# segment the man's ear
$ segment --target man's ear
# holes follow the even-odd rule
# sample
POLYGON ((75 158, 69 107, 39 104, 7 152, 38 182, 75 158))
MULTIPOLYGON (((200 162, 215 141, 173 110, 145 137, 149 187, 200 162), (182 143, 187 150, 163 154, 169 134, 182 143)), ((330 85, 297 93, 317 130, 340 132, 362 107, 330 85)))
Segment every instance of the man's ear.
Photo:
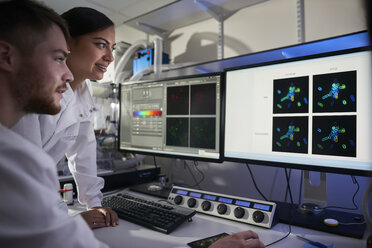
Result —
POLYGON ((14 65, 15 47, 10 44, 9 43, 2 40, 0 40, 0 70, 9 71, 11 71, 12 70, 14 65))

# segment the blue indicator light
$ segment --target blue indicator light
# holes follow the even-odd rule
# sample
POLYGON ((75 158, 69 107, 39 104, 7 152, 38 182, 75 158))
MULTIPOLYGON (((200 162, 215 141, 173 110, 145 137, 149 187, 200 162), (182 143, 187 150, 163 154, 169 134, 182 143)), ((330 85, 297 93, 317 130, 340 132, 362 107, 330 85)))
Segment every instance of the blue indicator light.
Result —
POLYGON ((221 202, 222 202, 226 203, 231 204, 233 200, 229 198, 226 198, 220 197, 218 201, 221 202))
POLYGON ((235 203, 235 205, 241 206, 250 207, 250 202, 242 201, 237 200, 235 203))
POLYGON ((190 192, 190 194, 189 195, 193 197, 200 198, 201 196, 201 194, 199 193, 194 192, 190 192))
POLYGON ((175 193, 183 195, 187 195, 188 191, 182 190, 177 190, 177 192, 175 193))
POLYGON ((210 200, 215 201, 216 200, 216 196, 208 195, 204 195, 203 198, 207 200, 210 200))
POLYGON ((270 205, 266 205, 255 203, 253 206, 253 208, 267 211, 270 211, 270 205))

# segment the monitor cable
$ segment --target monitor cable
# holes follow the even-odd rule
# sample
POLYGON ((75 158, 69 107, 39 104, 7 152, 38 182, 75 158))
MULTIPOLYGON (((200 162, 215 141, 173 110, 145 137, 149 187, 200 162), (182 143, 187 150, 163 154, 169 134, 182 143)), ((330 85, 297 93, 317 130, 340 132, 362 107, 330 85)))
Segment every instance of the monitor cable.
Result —
POLYGON ((153 156, 153 160, 154 162, 155 168, 159 168, 158 167, 155 156, 153 156))
POLYGON ((194 160, 195 169, 200 173, 202 177, 201 180, 198 181, 195 176, 191 169, 189 164, 188 164, 185 159, 184 161, 184 165, 189 171, 195 182, 196 183, 192 186, 191 187, 193 188, 198 187, 196 188, 201 189, 200 184, 205 178, 204 173, 203 174, 197 166, 199 164, 195 161, 194 160))
MULTIPOLYGON (((291 214, 292 217, 291 218, 288 225, 288 232, 281 238, 273 242, 266 245, 264 246, 267 247, 268 247, 281 241, 288 237, 291 234, 292 230, 292 224, 295 214, 291 214)), ((294 205, 292 194, 292 191, 290 185, 290 178, 288 174, 287 168, 283 168, 285 169, 286 180, 287 182, 287 186, 286 190, 289 191, 290 198, 292 206, 294 205)), ((296 208, 291 207, 290 206, 289 211, 293 211, 293 208, 296 212, 296 208)))
POLYGON ((302 190, 303 182, 304 172, 302 169, 301 171, 300 181, 299 190, 298 205, 300 205, 302 197, 302 190))
POLYGON ((246 166, 251 176, 252 180, 253 183, 257 191, 265 201, 269 201, 268 200, 265 196, 260 190, 257 185, 252 172, 250 167, 248 163, 246 163, 246 166))
POLYGON ((352 200, 352 202, 354 206, 353 208, 342 207, 338 206, 327 206, 319 209, 328 209, 332 208, 334 209, 351 210, 358 210, 359 208, 355 201, 355 198, 360 189, 360 186, 355 176, 351 176, 351 178, 354 184, 357 185, 357 188, 353 195, 352 200))
POLYGON ((193 162, 194 162, 195 169, 200 173, 201 177, 200 182, 199 180, 198 185, 204 181, 205 177, 204 173, 200 170, 198 162, 194 160, 193 162))
POLYGON ((294 204, 293 197, 291 191, 290 182, 291 170, 290 170, 289 174, 286 167, 285 169, 284 167, 285 173, 287 184, 286 193, 285 200, 286 202, 287 196, 287 192, 289 192, 290 200, 292 205, 294 204))

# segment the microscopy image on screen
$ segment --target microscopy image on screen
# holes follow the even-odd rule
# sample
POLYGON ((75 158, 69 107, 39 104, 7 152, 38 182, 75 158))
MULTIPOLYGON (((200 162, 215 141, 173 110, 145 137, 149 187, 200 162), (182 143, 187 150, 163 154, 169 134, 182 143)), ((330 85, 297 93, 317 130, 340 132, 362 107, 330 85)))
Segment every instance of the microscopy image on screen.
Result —
POLYGON ((190 121, 190 147, 196 148, 215 149, 216 125, 216 119, 214 118, 191 118, 190 121))
POLYGON ((346 72, 335 73, 316 75, 313 76, 313 112, 356 112, 356 71, 348 71, 346 72))
POLYGON ((308 117, 273 117, 273 137, 272 150, 274 151, 281 152, 308 153, 308 117))
POLYGON ((192 85, 191 88, 191 109, 190 114, 194 115, 201 114, 209 114, 213 115, 216 114, 216 84, 200 84, 198 85, 192 85))
POLYGON ((341 156, 356 157, 356 116, 318 116, 313 118, 313 144, 312 146, 313 154, 330 155, 341 156))
POLYGON ((189 86, 177 86, 175 87, 168 87, 167 90, 167 115, 188 115, 189 113, 189 86))
POLYGON ((308 113, 309 85, 309 79, 308 75, 303 77, 290 78, 280 79, 274 79, 273 105, 273 113, 308 113))
POLYGON ((167 118, 166 121, 166 145, 169 146, 177 146, 188 147, 188 138, 189 118, 167 118))

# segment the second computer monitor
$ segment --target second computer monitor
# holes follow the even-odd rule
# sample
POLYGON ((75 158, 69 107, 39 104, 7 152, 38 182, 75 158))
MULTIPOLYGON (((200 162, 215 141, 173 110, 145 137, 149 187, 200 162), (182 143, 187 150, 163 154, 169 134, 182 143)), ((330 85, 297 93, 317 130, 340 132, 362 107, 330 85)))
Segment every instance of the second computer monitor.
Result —
POLYGON ((370 48, 360 48, 329 53, 252 65, 245 68, 235 68, 226 72, 226 111, 224 155, 226 159, 247 161, 255 163, 312 170, 363 175, 371 175, 372 169, 372 131, 372 112, 371 53, 370 48))
POLYGON ((201 160, 219 161, 221 157, 221 139, 220 135, 221 119, 221 91, 223 79, 220 73, 212 74, 182 77, 152 81, 121 84, 120 89, 120 117, 119 140, 119 149, 131 152, 178 157, 201 160))

